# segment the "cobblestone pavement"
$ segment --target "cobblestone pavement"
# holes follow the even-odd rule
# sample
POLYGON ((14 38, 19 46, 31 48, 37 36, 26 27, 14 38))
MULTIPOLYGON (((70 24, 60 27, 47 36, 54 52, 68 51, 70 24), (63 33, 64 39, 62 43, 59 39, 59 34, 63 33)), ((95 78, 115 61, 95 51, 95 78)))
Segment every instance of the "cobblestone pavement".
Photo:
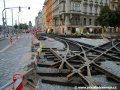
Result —
MULTIPOLYGON (((31 54, 30 50, 31 44, 31 35, 29 34, 25 34, 20 38, 18 39, 20 40, 18 40, 12 45, 3 52, 0 52, 0 87, 2 86, 11 80, 13 75, 16 73, 19 73, 25 70, 25 66, 30 63, 31 54)), ((4 44, 6 42, 2 41, 4 42, 0 42, 0 43, 4 44)), ((7 39, 6 41, 8 41, 7 39)))

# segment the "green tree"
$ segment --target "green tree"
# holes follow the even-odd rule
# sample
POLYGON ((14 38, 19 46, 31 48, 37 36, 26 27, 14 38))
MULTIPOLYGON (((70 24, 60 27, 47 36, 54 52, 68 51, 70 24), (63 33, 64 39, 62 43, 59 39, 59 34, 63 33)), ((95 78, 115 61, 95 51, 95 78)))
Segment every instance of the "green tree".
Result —
POLYGON ((21 24, 19 24, 19 29, 23 29, 23 25, 21 24))
POLYGON ((120 8, 117 8, 115 12, 116 14, 116 18, 117 16, 116 21, 116 26, 120 26, 120 8))
POLYGON ((16 25, 15 23, 14 28, 17 29, 18 27, 17 23, 16 25))
POLYGON ((26 24, 25 23, 25 28, 23 29, 28 29, 28 25, 26 24))
POLYGON ((95 21, 95 24, 98 24, 102 26, 102 27, 106 26, 106 27, 110 26, 115 28, 120 25, 120 9, 119 8, 115 10, 109 10, 111 9, 107 6, 105 6, 101 9, 100 13, 100 17, 99 15, 95 21))
POLYGON ((107 28, 109 25, 110 17, 111 11, 109 7, 109 5, 108 7, 107 5, 103 7, 100 12, 100 16, 98 16, 95 22, 97 24, 101 25, 102 27, 106 26, 107 28))

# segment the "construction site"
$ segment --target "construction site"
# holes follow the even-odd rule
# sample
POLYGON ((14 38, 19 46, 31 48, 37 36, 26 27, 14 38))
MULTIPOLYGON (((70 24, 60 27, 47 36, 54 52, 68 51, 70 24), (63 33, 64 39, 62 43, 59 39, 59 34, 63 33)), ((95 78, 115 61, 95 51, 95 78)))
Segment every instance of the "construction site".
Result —
MULTIPOLYGON (((91 36, 87 37, 88 36, 69 36, 71 35, 64 36, 66 35, 46 34, 40 33, 35 36, 36 35, 32 35, 31 46, 31 63, 27 66, 27 70, 21 74, 23 74, 23 85, 25 90, 54 90, 84 90, 80 88, 82 87, 86 90, 86 89, 91 90, 103 90, 106 86, 106 90, 119 90, 120 88, 120 41, 119 37, 103 37, 105 38, 98 36, 96 39, 95 36, 91 36), (102 87, 100 88, 89 88, 91 87, 102 87), (104 87, 103 89, 101 88, 104 87)), ((2 89, 6 88, 12 84, 14 82, 12 82, 2 87, 2 89)))

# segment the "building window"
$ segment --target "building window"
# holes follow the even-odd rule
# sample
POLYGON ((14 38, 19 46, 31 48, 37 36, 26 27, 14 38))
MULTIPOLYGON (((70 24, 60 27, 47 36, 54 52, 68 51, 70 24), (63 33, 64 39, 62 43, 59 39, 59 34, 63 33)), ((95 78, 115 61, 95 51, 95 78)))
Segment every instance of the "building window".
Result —
POLYGON ((79 25, 79 17, 73 17, 71 21, 71 24, 74 25, 79 25))
POLYGON ((73 11, 80 11, 80 4, 76 3, 73 3, 73 11))
POLYGON ((97 14, 97 7, 95 7, 95 14, 97 14))
POLYGON ((114 10, 114 5, 112 5, 112 10, 114 10))
POLYGON ((103 2, 103 0, 100 0, 100 2, 103 2))
POLYGON ((83 24, 86 25, 86 18, 84 18, 83 24))
POLYGON ((92 19, 89 19, 89 25, 92 25, 92 19))
POLYGON ((108 0, 105 0, 105 4, 109 3, 108 2, 108 0))
POLYGON ((90 6, 90 14, 92 14, 92 6, 90 6))
POLYGON ((98 3, 98 0, 95 0, 95 3, 98 3))
POLYGON ((84 12, 87 12, 87 5, 84 5, 84 12))

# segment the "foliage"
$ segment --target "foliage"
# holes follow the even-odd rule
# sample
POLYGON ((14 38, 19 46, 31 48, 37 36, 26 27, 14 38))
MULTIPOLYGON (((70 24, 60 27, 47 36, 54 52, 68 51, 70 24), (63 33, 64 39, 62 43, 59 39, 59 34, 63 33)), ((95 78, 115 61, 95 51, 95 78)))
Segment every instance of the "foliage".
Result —
POLYGON ((20 24, 19 27, 21 29, 28 29, 28 25, 24 24, 20 24))
POLYGON ((19 29, 23 29, 23 25, 21 23, 19 26, 19 29))
POLYGON ((76 32, 75 35, 78 36, 79 34, 79 32, 76 32))
POLYGON ((98 24, 102 26, 102 27, 106 26, 104 27, 112 26, 110 27, 115 27, 120 25, 120 9, 113 10, 109 10, 111 9, 107 6, 105 6, 101 9, 100 13, 100 17, 99 15, 95 21, 95 24, 98 25, 98 24))
POLYGON ((14 28, 17 29, 18 27, 17 23, 16 25, 15 23, 14 28))

